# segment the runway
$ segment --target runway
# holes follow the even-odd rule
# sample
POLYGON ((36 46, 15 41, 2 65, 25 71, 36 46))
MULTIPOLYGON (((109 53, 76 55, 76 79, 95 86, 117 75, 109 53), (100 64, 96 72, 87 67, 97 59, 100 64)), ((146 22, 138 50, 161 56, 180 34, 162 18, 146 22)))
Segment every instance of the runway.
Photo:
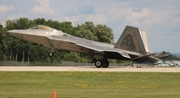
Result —
POLYGON ((0 71, 78 71, 83 72, 81 71, 90 72, 180 72, 180 67, 160 67, 154 68, 156 67, 150 68, 142 68, 126 67, 120 67, 112 66, 108 68, 97 68, 93 66, 49 66, 51 67, 47 66, 0 66, 0 71))

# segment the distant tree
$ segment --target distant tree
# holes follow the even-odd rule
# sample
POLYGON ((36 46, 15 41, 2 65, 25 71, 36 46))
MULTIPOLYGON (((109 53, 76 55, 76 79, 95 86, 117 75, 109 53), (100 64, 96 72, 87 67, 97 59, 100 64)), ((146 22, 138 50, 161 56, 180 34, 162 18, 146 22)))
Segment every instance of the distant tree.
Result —
POLYGON ((6 23, 6 29, 9 30, 15 29, 14 22, 11 20, 7 20, 6 23))
POLYGON ((3 26, 0 22, 0 29, 4 28, 3 27, 3 26))
POLYGON ((98 41, 108 43, 112 43, 114 38, 113 36, 112 29, 108 27, 105 25, 100 25, 102 24, 95 25, 91 22, 85 22, 85 24, 79 25, 78 25, 74 35, 77 36, 81 37, 82 38, 86 38, 86 39, 98 41))
POLYGON ((6 39, 6 31, 4 27, 3 29, 3 27, 0 23, 0 60, 4 60, 5 58, 5 54, 4 54, 7 48, 6 41, 5 37, 6 39))
POLYGON ((14 25, 16 29, 29 29, 27 28, 31 27, 32 21, 27 18, 22 18, 14 20, 14 25))
POLYGON ((113 43, 114 35, 113 37, 112 29, 108 27, 105 25, 98 24, 96 29, 97 31, 97 35, 98 37, 100 42, 113 43))
POLYGON ((98 37, 96 35, 96 26, 91 22, 85 22, 85 24, 79 25, 77 27, 74 35, 79 37, 87 39, 92 40, 98 41, 98 37))

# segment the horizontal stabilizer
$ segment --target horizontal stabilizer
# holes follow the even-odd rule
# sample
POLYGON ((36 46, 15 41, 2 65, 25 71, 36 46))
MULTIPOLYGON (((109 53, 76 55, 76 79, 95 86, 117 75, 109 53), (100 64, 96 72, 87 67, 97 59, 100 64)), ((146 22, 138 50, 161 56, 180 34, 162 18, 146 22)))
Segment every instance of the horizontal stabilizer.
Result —
POLYGON ((161 58, 169 56, 169 54, 164 54, 162 55, 155 56, 153 57, 160 58, 161 58))
POLYGON ((153 59, 157 60, 159 59, 152 56, 153 55, 157 53, 152 53, 150 54, 149 54, 137 57, 132 59, 133 60, 137 60, 149 57, 153 59))

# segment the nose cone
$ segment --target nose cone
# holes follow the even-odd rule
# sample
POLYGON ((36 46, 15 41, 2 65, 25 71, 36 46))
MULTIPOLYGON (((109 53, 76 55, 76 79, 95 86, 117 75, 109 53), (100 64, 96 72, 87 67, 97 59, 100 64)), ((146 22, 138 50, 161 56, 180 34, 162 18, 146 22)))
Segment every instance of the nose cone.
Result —
POLYGON ((18 30, 8 30, 7 32, 11 34, 12 33, 18 33, 18 30))
POLYGON ((18 33, 18 30, 11 30, 7 31, 9 34, 13 35, 18 33))
POLYGON ((19 30, 8 30, 10 31, 6 31, 11 35, 17 37, 18 37, 19 33, 19 30))

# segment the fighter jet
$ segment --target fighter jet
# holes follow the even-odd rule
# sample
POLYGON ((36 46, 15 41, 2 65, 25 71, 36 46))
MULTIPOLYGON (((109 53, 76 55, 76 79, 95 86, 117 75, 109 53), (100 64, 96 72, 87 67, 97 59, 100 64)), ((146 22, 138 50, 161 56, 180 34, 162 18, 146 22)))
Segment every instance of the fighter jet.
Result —
POLYGON ((49 54, 49 56, 53 56, 53 51, 54 49, 58 49, 67 51, 71 51, 80 53, 87 54, 94 56, 95 60, 94 62, 96 67, 99 68, 104 67, 102 68, 107 68, 109 65, 108 59, 130 60, 135 61, 141 61, 139 62, 146 60, 157 60, 159 59, 153 56, 156 53, 151 53, 150 50, 147 34, 145 30, 142 30, 136 27, 128 26, 126 26, 119 39, 115 45, 85 39, 70 35, 66 33, 44 25, 37 25, 37 26, 24 30, 9 30, 8 32, 9 34, 21 39, 25 40, 42 45, 47 47, 51 47, 53 49, 52 50, 49 54))

